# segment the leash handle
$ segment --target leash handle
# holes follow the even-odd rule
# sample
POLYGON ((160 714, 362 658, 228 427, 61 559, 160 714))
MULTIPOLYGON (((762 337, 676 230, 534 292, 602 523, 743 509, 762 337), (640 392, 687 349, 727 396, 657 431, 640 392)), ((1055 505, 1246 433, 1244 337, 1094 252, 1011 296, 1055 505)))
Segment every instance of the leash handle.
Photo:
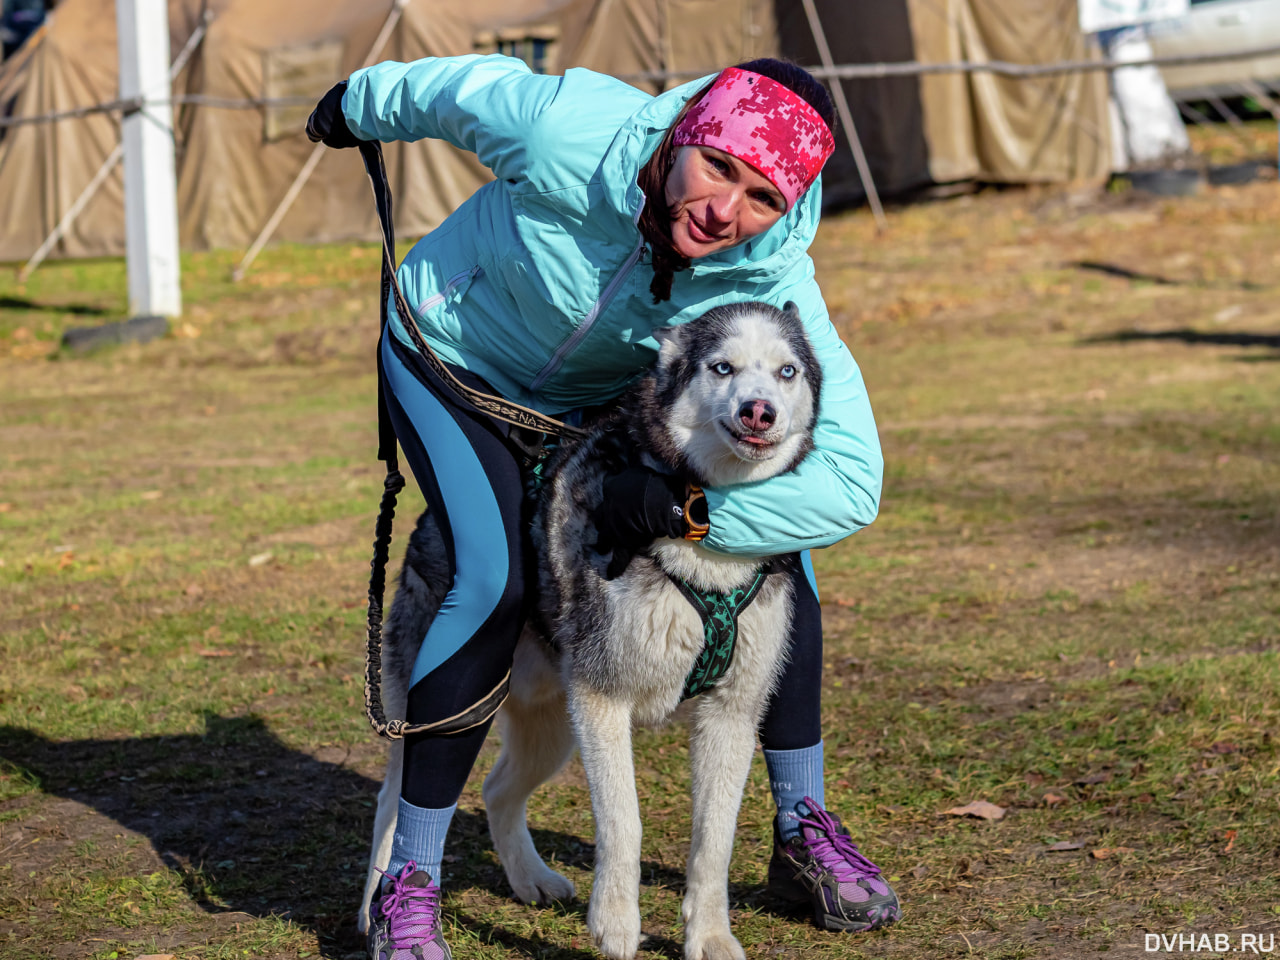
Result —
POLYGON ((510 685, 510 669, 497 686, 474 705, 452 716, 428 724, 409 724, 403 720, 386 718, 381 692, 383 606, 385 590, 385 570, 388 557, 397 496, 405 485, 405 479, 397 469, 391 468, 387 475, 377 521, 368 597, 368 605, 365 686, 365 711, 371 726, 378 735, 390 740, 402 739, 406 735, 421 733, 449 734, 464 732, 489 721, 505 701, 510 685))

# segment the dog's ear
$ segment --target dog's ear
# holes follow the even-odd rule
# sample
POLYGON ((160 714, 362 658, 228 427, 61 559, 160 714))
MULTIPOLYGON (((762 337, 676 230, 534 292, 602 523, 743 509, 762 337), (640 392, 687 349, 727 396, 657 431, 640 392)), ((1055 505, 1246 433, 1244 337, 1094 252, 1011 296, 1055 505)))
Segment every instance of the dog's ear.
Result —
POLYGON ((782 309, 782 312, 791 316, 797 321, 802 321, 798 305, 793 301, 788 300, 784 305, 782 309))
POLYGON ((672 326, 656 328, 651 332, 659 344, 659 364, 668 368, 684 351, 685 330, 686 324, 677 324, 672 326))

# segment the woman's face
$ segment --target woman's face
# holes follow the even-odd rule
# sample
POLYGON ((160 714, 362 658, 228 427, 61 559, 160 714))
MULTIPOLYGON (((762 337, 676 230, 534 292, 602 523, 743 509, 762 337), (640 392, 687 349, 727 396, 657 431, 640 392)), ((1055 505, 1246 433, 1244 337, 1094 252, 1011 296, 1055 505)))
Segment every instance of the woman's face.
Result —
POLYGON ((678 147, 674 165, 665 184, 665 197, 670 213, 672 243, 677 252, 690 259, 696 259, 736 245, 762 233, 778 221, 787 208, 782 194, 765 176, 748 164, 718 149, 697 145, 678 147))

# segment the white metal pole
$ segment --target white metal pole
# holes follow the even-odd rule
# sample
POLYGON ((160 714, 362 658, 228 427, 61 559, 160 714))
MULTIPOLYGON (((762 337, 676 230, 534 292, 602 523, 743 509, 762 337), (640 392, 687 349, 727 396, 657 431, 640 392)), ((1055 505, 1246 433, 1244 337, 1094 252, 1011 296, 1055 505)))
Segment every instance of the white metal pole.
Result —
POLYGON ((169 75, 169 37, 167 0, 116 0, 120 99, 140 98, 141 107, 124 115, 121 126, 121 140, 124 151, 124 180, 129 311, 131 316, 179 316, 181 309, 176 182, 169 75))
MULTIPOLYGON (((54 246, 65 234, 88 203, 92 199, 123 156, 123 145, 117 145, 82 192, 50 234, 28 261, 18 272, 17 279, 19 283, 24 283, 47 256, 54 246)), ((203 38, 213 17, 212 11, 206 11, 203 20, 197 27, 169 69, 170 82, 175 80, 203 38)))

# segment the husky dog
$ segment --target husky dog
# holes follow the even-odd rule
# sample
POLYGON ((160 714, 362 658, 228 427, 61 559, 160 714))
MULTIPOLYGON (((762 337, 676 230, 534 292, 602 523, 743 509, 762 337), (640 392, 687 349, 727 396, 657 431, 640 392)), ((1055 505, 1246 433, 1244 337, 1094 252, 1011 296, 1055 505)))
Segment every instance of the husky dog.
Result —
MULTIPOLYGON (((495 848, 517 898, 528 903, 574 897, 573 882, 548 868, 534 848, 526 823, 526 801, 534 789, 557 772, 579 746, 590 790, 596 826, 595 874, 587 925, 602 953, 615 960, 634 957, 642 935, 639 905, 641 819, 635 785, 631 738, 632 725, 663 724, 684 701, 691 730, 693 831, 683 912, 687 960, 733 960, 745 956, 729 925, 727 876, 741 795, 755 748, 756 730, 785 658, 792 609, 791 573, 775 560, 713 553, 692 540, 660 539, 608 580, 609 555, 600 556, 592 520, 606 475, 636 463, 713 488, 762 480, 794 468, 811 449, 822 376, 794 305, 781 310, 758 302, 717 307, 695 321, 661 331, 658 363, 580 441, 564 442, 552 459, 534 523, 541 587, 538 612, 516 647, 509 696, 498 715, 503 749, 482 789, 495 848), (726 671, 705 692, 686 700, 705 645, 704 621, 693 599, 699 591, 740 596, 752 589, 755 599, 736 611, 737 641, 726 671)), ((403 716, 408 680, 417 648, 447 589, 438 528, 425 513, 410 542, 385 634, 383 687, 387 716, 403 716)), ((394 743, 379 801, 366 903, 390 854, 401 772, 402 745, 394 743)))

